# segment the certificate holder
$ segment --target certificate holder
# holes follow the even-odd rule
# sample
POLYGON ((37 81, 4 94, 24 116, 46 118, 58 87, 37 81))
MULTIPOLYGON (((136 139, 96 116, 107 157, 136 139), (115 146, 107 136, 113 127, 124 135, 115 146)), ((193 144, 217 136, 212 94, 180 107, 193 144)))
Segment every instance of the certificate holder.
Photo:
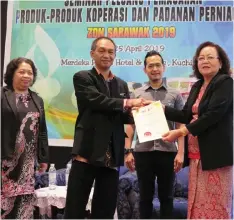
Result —
POLYGON ((161 139, 163 134, 164 134, 169 131, 168 123, 167 122, 162 105, 160 101, 156 101, 148 105, 132 111, 135 123, 137 133, 140 144, 141 143, 154 140, 161 139))

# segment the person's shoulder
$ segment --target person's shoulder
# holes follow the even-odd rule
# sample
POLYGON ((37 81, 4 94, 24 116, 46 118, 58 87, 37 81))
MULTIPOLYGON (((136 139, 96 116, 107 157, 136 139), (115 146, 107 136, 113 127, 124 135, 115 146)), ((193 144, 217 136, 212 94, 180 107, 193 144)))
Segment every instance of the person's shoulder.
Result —
POLYGON ((191 89, 195 88, 200 87, 203 82, 203 80, 201 79, 199 79, 195 82, 194 83, 191 88, 191 89))
POLYGON ((44 105, 44 101, 42 97, 39 95, 40 94, 36 92, 31 90, 30 88, 29 91, 29 92, 31 96, 34 101, 38 101, 42 109, 43 109, 44 105))
POLYGON ((37 92, 30 89, 29 88, 29 93, 30 91, 31 95, 37 98, 41 101, 43 101, 42 97, 38 94, 40 93, 37 93, 37 92))
POLYGON ((167 87, 166 89, 169 94, 175 95, 177 95, 175 96, 180 95, 180 91, 178 89, 167 87))
POLYGON ((230 75, 226 74, 217 74, 217 76, 216 76, 214 81, 216 82, 214 83, 220 83, 227 80, 230 81, 234 82, 233 81, 233 79, 230 75))
POLYGON ((142 94, 146 92, 146 90, 149 86, 147 84, 143 84, 142 86, 141 84, 141 87, 135 89, 134 92, 135 96, 138 97, 142 95, 142 94))
POLYGON ((1 93, 3 93, 9 90, 9 87, 5 86, 4 86, 2 87, 1 88, 1 93))
POLYGON ((86 77, 91 73, 92 69, 90 70, 81 70, 75 73, 74 76, 75 77, 86 77))
POLYGON ((169 99, 177 100, 179 103, 184 104, 184 103, 181 92, 177 89, 173 88, 167 88, 167 94, 166 99, 171 100, 169 99))
POLYGON ((10 91, 14 92, 12 91, 14 91, 13 87, 6 85, 1 87, 1 91, 5 92, 10 91))
POLYGON ((1 99, 3 99, 5 92, 6 92, 10 89, 6 86, 2 86, 4 87, 1 87, 1 99))
POLYGON ((148 85, 144 84, 142 85, 141 86, 141 87, 135 89, 134 91, 137 92, 144 92, 148 87, 148 85))
POLYGON ((214 89, 221 88, 224 90, 231 91, 229 92, 233 91, 233 79, 230 75, 226 74, 219 74, 216 78, 215 76, 214 82, 213 80, 214 88, 213 86, 214 89))

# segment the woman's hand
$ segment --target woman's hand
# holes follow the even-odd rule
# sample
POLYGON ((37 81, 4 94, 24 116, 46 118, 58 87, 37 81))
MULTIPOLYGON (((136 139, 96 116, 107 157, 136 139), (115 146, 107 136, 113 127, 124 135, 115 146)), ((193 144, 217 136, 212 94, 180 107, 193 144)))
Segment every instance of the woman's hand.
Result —
POLYGON ((162 139, 163 141, 172 142, 176 140, 177 139, 182 136, 186 136, 189 132, 187 128, 185 127, 187 126, 182 126, 182 127, 178 129, 172 130, 162 135, 162 139))
POLYGON ((162 140, 165 141, 169 142, 173 142, 179 138, 180 136, 184 136, 183 135, 180 129, 174 129, 176 130, 172 130, 162 135, 162 140))
POLYGON ((47 172, 46 171, 48 167, 48 164, 46 163, 40 163, 38 172, 41 173, 47 172))

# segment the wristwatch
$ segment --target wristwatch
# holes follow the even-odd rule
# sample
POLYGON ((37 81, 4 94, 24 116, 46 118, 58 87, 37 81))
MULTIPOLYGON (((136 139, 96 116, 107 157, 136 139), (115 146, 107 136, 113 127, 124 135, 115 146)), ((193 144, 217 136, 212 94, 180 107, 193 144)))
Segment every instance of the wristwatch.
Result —
POLYGON ((133 150, 135 149, 131 148, 125 148, 124 153, 125 155, 131 153, 133 153, 133 150))

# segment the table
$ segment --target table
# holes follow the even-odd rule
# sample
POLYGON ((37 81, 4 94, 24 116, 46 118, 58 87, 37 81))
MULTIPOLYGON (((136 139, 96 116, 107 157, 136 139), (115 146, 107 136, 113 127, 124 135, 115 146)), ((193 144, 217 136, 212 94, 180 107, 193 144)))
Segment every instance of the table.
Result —
MULTIPOLYGON (((42 188, 35 190, 36 198, 36 202, 35 206, 39 207, 39 211, 41 216, 45 216, 46 215, 50 218, 54 217, 52 214, 52 208, 50 207, 55 207, 59 209, 64 209, 65 207, 66 200, 67 186, 56 186, 56 188, 52 190, 48 187, 42 188)), ((92 187, 90 194, 88 203, 86 209, 87 210, 91 210, 91 205, 94 188, 92 187)))

